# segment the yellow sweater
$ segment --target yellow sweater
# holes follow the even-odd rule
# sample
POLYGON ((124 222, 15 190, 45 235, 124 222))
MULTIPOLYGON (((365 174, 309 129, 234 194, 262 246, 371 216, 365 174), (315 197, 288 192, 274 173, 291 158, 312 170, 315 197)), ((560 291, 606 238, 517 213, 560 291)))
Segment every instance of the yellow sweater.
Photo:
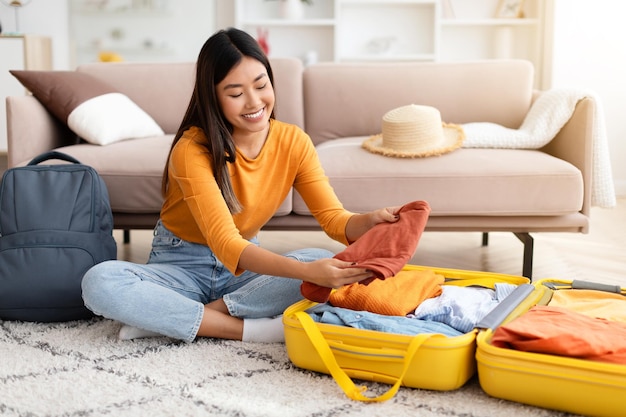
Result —
POLYGON ((173 149, 169 162, 169 185, 161 212, 161 219, 165 227, 180 238, 192 242, 208 245, 222 263, 235 275, 244 272, 238 265, 241 253, 263 226, 273 215, 286 198, 292 186, 297 190, 324 231, 332 238, 346 244, 345 229, 347 222, 353 213, 346 211, 336 196, 321 166, 315 149, 309 137, 299 127, 271 119, 270 130, 266 141, 259 155, 253 159, 247 158, 237 150, 236 161, 228 166, 234 191, 244 208, 239 214, 232 215, 229 211, 213 174, 207 149, 202 144, 207 140, 202 130, 196 127, 187 130, 173 149))

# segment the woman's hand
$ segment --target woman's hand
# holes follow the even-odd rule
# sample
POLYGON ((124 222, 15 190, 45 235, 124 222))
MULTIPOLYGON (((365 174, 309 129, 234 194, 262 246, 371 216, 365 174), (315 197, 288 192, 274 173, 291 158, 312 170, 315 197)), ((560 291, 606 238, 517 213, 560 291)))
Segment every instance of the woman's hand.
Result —
POLYGON ((336 288, 372 277, 373 273, 361 268, 352 267, 352 263, 333 258, 324 258, 309 262, 303 262, 274 253, 252 244, 244 249, 240 258, 239 267, 262 274, 298 279, 330 288, 336 288))
POLYGON ((380 223, 387 222, 391 223, 395 222, 399 220, 399 215, 397 214, 401 208, 401 206, 396 206, 394 207, 390 207, 379 209, 375 211, 369 213, 371 220, 374 224, 372 226, 380 223))
POLYGON ((325 258, 303 264, 305 271, 302 280, 325 287, 332 288, 339 288, 345 285, 351 284, 374 276, 371 271, 361 268, 350 267, 353 264, 334 258, 325 258))
POLYGON ((398 213, 402 206, 396 206, 383 208, 367 213, 361 214, 357 214, 351 217, 346 226, 346 236, 349 242, 354 242, 360 237, 377 224, 385 222, 391 223, 399 221, 399 217, 398 213))

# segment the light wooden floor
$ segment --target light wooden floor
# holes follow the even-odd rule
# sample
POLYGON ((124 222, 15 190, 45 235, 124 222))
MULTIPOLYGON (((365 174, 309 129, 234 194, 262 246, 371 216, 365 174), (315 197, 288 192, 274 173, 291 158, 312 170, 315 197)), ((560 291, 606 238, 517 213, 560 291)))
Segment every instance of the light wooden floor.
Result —
MULTIPOLYGON (((615 208, 610 209, 592 208, 590 234, 560 233, 541 233, 533 234, 535 241, 533 279, 550 278, 577 279, 626 286, 626 197, 622 197, 615 208)), ((414 264, 469 270, 496 272, 515 275, 522 275, 523 244, 511 233, 491 233, 488 247, 481 247, 481 233, 426 232, 422 236, 415 255, 409 263, 414 264)), ((343 250, 343 245, 333 241, 321 232, 273 232, 260 232, 261 245, 270 250, 280 253, 303 247, 321 247, 336 252, 343 250)), ((118 243, 118 258, 144 263, 149 255, 152 232, 144 230, 131 231, 131 243, 126 245, 118 243)), ((122 231, 114 231, 117 241, 121 243, 122 231)))

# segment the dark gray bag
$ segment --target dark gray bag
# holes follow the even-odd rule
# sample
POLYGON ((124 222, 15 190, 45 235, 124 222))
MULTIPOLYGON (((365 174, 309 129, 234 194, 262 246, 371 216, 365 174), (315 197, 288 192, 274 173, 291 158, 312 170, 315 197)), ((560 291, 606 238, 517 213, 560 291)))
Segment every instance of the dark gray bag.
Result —
POLYGON ((117 259, 117 246, 112 234, 113 222, 107 189, 102 179, 93 168, 82 164, 71 156, 57 152, 49 152, 34 158, 27 166, 12 168, 4 173, 0 187, 0 319, 45 322, 56 322, 89 318, 93 315, 83 304, 81 289, 81 281, 84 274, 90 267, 106 260, 117 259), (39 164, 50 159, 60 159, 71 164, 39 164))

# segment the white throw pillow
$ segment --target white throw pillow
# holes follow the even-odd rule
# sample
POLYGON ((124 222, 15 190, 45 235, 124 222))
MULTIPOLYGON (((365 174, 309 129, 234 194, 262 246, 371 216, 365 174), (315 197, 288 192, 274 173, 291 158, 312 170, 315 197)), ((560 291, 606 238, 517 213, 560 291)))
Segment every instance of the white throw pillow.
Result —
POLYGON ((70 129, 89 143, 100 145, 107 145, 125 139, 164 135, 163 131, 153 118, 144 111, 125 95, 120 93, 107 93, 87 100, 80 104, 68 115, 67 122, 70 129))
POLYGON ((11 70, 10 72, 54 115, 80 137, 90 143, 98 145, 107 145, 121 140, 164 135, 163 131, 154 119, 128 97, 112 86, 88 74, 75 71, 45 71, 11 70))

